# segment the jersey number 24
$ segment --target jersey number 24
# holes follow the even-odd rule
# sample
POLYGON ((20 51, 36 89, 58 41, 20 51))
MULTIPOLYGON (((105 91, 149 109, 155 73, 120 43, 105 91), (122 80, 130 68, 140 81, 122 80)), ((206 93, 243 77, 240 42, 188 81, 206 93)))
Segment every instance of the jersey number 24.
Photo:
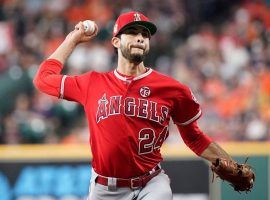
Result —
POLYGON ((149 128, 144 128, 140 130, 139 135, 139 155, 144 154, 150 153, 154 151, 155 150, 159 150, 163 143, 166 139, 168 136, 168 126, 165 126, 161 132, 156 136, 155 132, 153 129, 149 128))

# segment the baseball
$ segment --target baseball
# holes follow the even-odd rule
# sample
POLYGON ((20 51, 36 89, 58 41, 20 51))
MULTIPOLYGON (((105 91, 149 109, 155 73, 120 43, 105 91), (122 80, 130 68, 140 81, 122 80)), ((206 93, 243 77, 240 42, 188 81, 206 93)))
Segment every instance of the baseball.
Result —
POLYGON ((86 35, 92 35, 95 31, 96 27, 95 26, 95 22, 90 20, 85 20, 84 22, 83 20, 84 30, 86 35))

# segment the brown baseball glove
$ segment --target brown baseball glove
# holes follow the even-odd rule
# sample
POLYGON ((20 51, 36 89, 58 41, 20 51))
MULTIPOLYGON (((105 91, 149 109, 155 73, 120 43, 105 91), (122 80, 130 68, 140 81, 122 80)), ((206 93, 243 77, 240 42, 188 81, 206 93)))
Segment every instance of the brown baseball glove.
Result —
MULTIPOLYGON (((229 182, 230 184, 234 189, 234 190, 239 192, 246 191, 246 192, 251 191, 252 188, 255 180, 255 175, 251 167, 247 164, 246 163, 248 159, 248 157, 246 160, 244 164, 239 164, 236 162, 232 160, 222 159, 223 158, 220 158, 216 159, 216 162, 212 163, 211 170, 216 173, 218 177, 229 182)), ((211 181, 214 181, 214 173, 213 174, 213 180, 211 181)))

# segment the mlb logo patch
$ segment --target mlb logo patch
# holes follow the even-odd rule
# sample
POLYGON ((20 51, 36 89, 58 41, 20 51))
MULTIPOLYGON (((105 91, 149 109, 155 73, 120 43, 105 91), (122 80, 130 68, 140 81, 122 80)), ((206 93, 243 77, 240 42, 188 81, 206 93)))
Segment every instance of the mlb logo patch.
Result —
POLYGON ((118 30, 118 24, 115 24, 114 27, 113 31, 115 34, 118 30))

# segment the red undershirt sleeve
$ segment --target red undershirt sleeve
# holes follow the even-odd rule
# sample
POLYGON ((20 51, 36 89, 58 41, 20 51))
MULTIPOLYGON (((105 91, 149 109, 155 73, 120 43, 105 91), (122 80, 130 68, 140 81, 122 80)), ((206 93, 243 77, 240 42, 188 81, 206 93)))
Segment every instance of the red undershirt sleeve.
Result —
POLYGON ((52 59, 48 59, 50 60, 46 60, 41 64, 39 69, 33 81, 34 84, 36 88, 45 93, 54 96, 59 97, 60 93, 61 82, 63 75, 60 74, 62 70, 63 66, 58 60, 52 59))
POLYGON ((212 139, 201 131, 198 126, 196 121, 184 126, 177 124, 178 129, 185 144, 195 153, 199 156, 200 156, 203 151, 207 148, 212 141, 212 139))
POLYGON ((60 74, 63 68, 62 63, 57 60, 53 59, 48 59, 41 64, 39 69, 33 81, 36 88, 45 93, 60 98, 81 103, 83 106, 86 102, 88 92, 89 84, 92 72, 88 72, 77 76, 69 76, 60 74))

